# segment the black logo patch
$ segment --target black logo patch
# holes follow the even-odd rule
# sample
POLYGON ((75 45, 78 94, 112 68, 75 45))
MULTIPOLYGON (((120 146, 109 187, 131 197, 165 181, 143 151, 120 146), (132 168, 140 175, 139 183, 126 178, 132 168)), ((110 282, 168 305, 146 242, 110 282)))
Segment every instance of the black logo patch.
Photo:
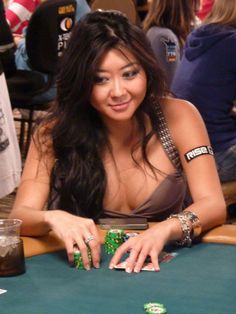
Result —
POLYGON ((195 148, 192 150, 188 152, 184 155, 187 161, 188 162, 189 162, 193 159, 199 156, 208 154, 209 155, 214 155, 212 147, 208 145, 209 146, 202 146, 195 148))

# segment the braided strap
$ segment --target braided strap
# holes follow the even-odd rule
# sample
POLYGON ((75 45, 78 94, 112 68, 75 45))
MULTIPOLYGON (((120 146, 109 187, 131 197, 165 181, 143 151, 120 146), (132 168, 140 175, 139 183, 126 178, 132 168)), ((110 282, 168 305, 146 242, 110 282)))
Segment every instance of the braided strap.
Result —
POLYGON ((163 113, 161 109, 159 104, 156 104, 155 108, 155 112, 158 119, 158 123, 156 125, 156 129, 160 137, 160 139, 165 151, 176 168, 180 170, 182 168, 179 155, 176 147, 175 146, 171 137, 169 129, 163 113))

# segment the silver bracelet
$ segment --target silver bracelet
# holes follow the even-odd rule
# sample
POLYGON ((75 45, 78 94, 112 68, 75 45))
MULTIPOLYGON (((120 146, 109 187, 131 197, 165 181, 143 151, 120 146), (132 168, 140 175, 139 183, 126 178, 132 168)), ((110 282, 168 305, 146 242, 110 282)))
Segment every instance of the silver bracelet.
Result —
POLYGON ((182 239, 178 241, 176 241, 176 244, 180 246, 186 246, 190 247, 192 243, 191 234, 191 229, 188 223, 188 219, 181 213, 177 214, 174 214, 169 216, 168 219, 170 219, 175 218, 179 220, 182 232, 182 239))
POLYGON ((200 221, 198 217, 194 212, 188 211, 183 211, 183 213, 189 221, 191 223, 191 227, 192 231, 191 232, 191 236, 192 240, 196 238, 201 234, 202 230, 201 222, 200 221))
POLYGON ((182 234, 182 239, 175 243, 181 246, 186 246, 190 247, 192 243, 192 240, 198 236, 199 236, 202 230, 200 221, 198 217, 195 213, 188 211, 183 211, 182 213, 170 215, 168 219, 175 218, 179 220, 181 226, 182 234))

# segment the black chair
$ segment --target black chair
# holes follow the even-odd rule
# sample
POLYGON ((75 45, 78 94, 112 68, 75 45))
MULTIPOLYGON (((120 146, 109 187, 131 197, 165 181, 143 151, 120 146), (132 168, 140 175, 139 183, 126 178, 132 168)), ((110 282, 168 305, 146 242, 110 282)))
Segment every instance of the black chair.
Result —
POLYGON ((7 83, 11 102, 13 108, 22 109, 27 109, 29 113, 27 117, 14 119, 21 122, 20 143, 21 152, 24 157, 27 154, 34 120, 34 112, 40 110, 46 110, 49 103, 43 103, 39 104, 34 102, 34 97, 48 91, 55 83, 55 77, 57 70, 58 60, 66 46, 75 22, 76 0, 48 0, 40 4, 32 15, 27 29, 26 38, 26 49, 29 60, 29 64, 33 71, 19 70, 7 79, 7 83), (48 81, 44 80, 42 73, 48 75, 48 81), (27 133, 25 137, 25 124, 28 123, 27 133))
POLYGON ((7 76, 6 78, 9 94, 12 106, 12 108, 26 109, 30 111, 27 118, 19 117, 14 117, 14 120, 20 122, 20 128, 19 145, 22 157, 25 157, 28 149, 33 120, 34 105, 32 102, 33 97, 37 95, 42 90, 44 90, 45 85, 45 81, 43 77, 40 73, 34 71, 20 70, 16 70, 15 72, 7 76), (26 124, 28 124, 28 131, 25 139, 26 128, 26 124))

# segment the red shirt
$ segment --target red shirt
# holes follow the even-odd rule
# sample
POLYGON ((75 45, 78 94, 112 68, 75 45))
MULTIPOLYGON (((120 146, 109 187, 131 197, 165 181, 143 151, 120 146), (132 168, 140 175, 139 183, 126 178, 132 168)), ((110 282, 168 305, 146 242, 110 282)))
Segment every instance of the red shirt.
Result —
POLYGON ((6 12, 6 18, 10 26, 12 33, 16 34, 21 35, 23 30, 28 24, 29 21, 32 14, 35 10, 38 5, 40 4, 41 0, 10 0, 6 12))
POLYGON ((206 19, 205 18, 210 12, 214 3, 214 0, 201 0, 201 4, 200 9, 197 14, 198 17, 202 20, 206 19))

